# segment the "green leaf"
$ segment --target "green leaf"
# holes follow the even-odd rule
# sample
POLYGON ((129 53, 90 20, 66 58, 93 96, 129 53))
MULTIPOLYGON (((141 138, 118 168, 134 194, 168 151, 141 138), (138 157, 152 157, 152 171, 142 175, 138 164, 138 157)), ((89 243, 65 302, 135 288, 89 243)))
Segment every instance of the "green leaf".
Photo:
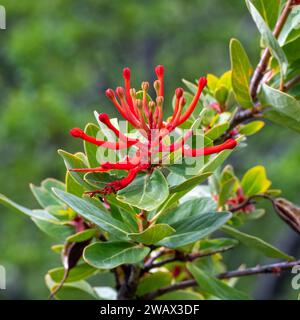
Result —
POLYGON ((171 284, 173 278, 171 273, 169 272, 163 271, 159 271, 157 272, 148 274, 143 277, 139 283, 137 290, 137 296, 142 296, 150 292, 154 291, 171 284))
POLYGON ((66 175, 66 190, 67 192, 75 195, 81 197, 82 195, 85 191, 84 187, 75 180, 70 173, 71 172, 67 172, 66 175))
MULTIPOLYGON (((66 283, 69 282, 74 282, 85 279, 95 274, 95 273, 99 271, 85 263, 82 263, 71 269, 70 270, 68 276, 65 281, 66 283)), ((64 276, 65 270, 63 267, 58 267, 60 268, 55 268, 48 271, 48 273, 52 280, 57 283, 61 283, 61 280, 62 282, 64 276)))
POLYGON ((7 207, 16 211, 16 212, 24 214, 32 218, 46 220, 54 222, 59 223, 59 220, 50 214, 45 210, 31 210, 16 203, 11 200, 2 194, 0 194, 0 203, 1 203, 7 207))
POLYGON ((197 282, 199 286, 201 291, 203 291, 223 300, 247 300, 250 298, 247 294, 229 286, 225 283, 206 273, 200 269, 195 265, 189 262, 187 265, 188 270, 190 271, 197 282))
POLYGON ((218 167, 222 165, 222 163, 226 160, 233 150, 225 150, 212 157, 211 157, 207 164, 204 165, 196 176, 186 180, 186 181, 171 189, 171 193, 170 195, 163 205, 163 208, 166 208, 174 203, 195 187, 206 180, 218 167))
POLYGON ((61 202, 52 194, 47 190, 45 188, 36 186, 32 184, 30 184, 30 188, 33 194, 37 200, 40 205, 45 208, 49 206, 56 205, 61 205, 61 202))
POLYGON ((198 215, 192 216, 186 219, 179 220, 170 226, 175 229, 176 233, 169 236, 160 241, 158 245, 165 246, 171 248, 177 248, 196 241, 207 236, 218 229, 224 224, 231 218, 231 213, 227 212, 209 212, 198 215))
POLYGON ((217 238, 215 239, 204 239, 200 241, 200 249, 202 253, 210 252, 222 249, 230 248, 236 246, 238 243, 238 241, 234 239, 226 238, 217 238))
MULTIPOLYGON (((88 282, 87 282, 83 280, 81 281, 69 283, 65 283, 61 288, 55 295, 55 298, 59 300, 93 300, 97 299, 97 296, 88 282)), ((59 283, 57 283, 53 282, 50 276, 46 274, 46 283, 51 292, 55 291, 59 286, 59 283)))
POLYGON ((159 217, 158 222, 161 223, 173 224, 181 220, 188 219, 188 218, 196 215, 200 215, 204 213, 215 211, 217 210, 216 202, 209 197, 202 197, 204 198, 192 199, 187 201, 181 204, 177 207, 166 212, 166 213, 159 217))
POLYGON ((211 74, 207 74, 207 86, 212 93, 214 93, 215 90, 217 86, 219 79, 215 75, 211 74))
POLYGON ((219 103, 223 105, 223 103, 224 105, 227 99, 228 95, 228 93, 229 93, 227 88, 226 87, 222 85, 223 86, 220 86, 216 89, 214 94, 216 99, 219 103))
POLYGON ((128 235, 130 239, 147 245, 151 245, 156 243, 175 232, 175 230, 167 224, 154 224, 147 228, 147 229, 140 233, 132 233, 128 235))
MULTIPOLYGON (((83 161, 77 156, 67 152, 63 150, 58 150, 58 154, 63 158, 67 170, 77 168, 85 168, 87 167, 83 161)), ((75 181, 84 187, 88 190, 90 190, 90 186, 83 180, 85 173, 83 172, 79 172, 69 171, 70 175, 73 177, 75 181)))
POLYGON ((261 130, 264 126, 266 124, 262 121, 256 120, 258 121, 253 121, 244 125, 242 125, 239 129, 239 133, 244 135, 249 136, 254 134, 261 130))
POLYGON ((223 206, 232 195, 235 187, 237 183, 237 180, 234 176, 223 183, 221 184, 218 201, 218 206, 221 207, 223 206))
POLYGON ((92 238, 96 233, 96 229, 87 229, 70 236, 66 239, 69 242, 81 242, 92 238))
POLYGON ((263 84, 259 93, 259 98, 261 103, 265 106, 270 106, 279 112, 297 121, 300 121, 300 102, 293 97, 283 92, 273 88, 265 84, 263 84))
POLYGON ((275 123, 288 128, 297 132, 300 133, 300 122, 296 120, 277 111, 273 110, 269 110, 265 112, 264 111, 264 116, 268 119, 275 123))
POLYGON ((276 59, 278 62, 280 66, 282 75, 285 75, 287 71, 288 66, 288 62, 284 52, 282 48, 280 46, 277 40, 273 35, 271 31, 264 20, 263 19, 258 11, 255 7, 250 0, 246 0, 246 3, 250 13, 258 29, 261 34, 262 38, 270 50, 272 54, 276 59))
POLYGON ((165 201, 169 194, 169 190, 167 182, 163 174, 159 170, 155 169, 152 174, 142 174, 137 177, 132 183, 125 188, 119 191, 117 195, 117 199, 121 201, 139 208, 145 210, 150 211, 155 209, 161 204, 165 201))
POLYGON ((213 172, 204 172, 206 173, 201 173, 189 179, 188 179, 182 183, 170 189, 171 193, 175 193, 184 191, 191 190, 192 189, 206 180, 212 173, 213 172))
POLYGON ((282 46, 284 45, 287 40, 289 35, 294 29, 298 29, 299 31, 300 23, 300 6, 294 6, 289 14, 287 19, 279 35, 278 40, 279 44, 282 46))
POLYGON ((226 131, 229 127, 229 123, 227 122, 225 123, 224 123, 216 125, 212 128, 206 132, 206 136, 212 140, 216 140, 218 138, 224 133, 226 132, 226 131))
POLYGON ((62 182, 53 178, 48 178, 44 180, 43 180, 41 184, 42 187, 49 192, 52 193, 52 188, 55 188, 53 187, 63 190, 65 190, 65 184, 62 182))
POLYGON ((257 195, 255 194, 263 193, 267 191, 271 184, 271 182, 267 179, 266 174, 265 168, 262 166, 255 166, 247 171, 243 177, 241 183, 241 185, 245 195, 250 196, 257 195))
POLYGON ((32 218, 33 221, 39 229, 51 237, 57 240, 61 241, 65 241, 65 239, 69 236, 74 233, 74 228, 70 226, 54 223, 53 223, 49 221, 35 218, 32 218))
POLYGON ((294 260, 294 258, 286 254, 280 250, 269 244, 261 239, 258 238, 248 234, 240 232, 240 231, 228 226, 224 226, 220 229, 227 234, 233 237, 248 247, 256 250, 264 254, 265 256, 273 258, 280 258, 290 260, 294 260))
POLYGON ((91 203, 85 200, 73 195, 63 191, 54 188, 54 193, 64 202, 71 208, 80 215, 84 218, 100 227, 102 229, 112 234, 116 237, 124 238, 124 235, 126 238, 128 231, 128 227, 123 223, 113 218, 108 214, 97 207, 91 203))
POLYGON ((178 290, 162 295, 155 299, 156 300, 204 300, 204 297, 200 294, 199 293, 188 290, 178 290))
MULTIPOLYGON (((87 157, 89 165, 91 168, 99 166, 99 163, 97 159, 97 151, 99 147, 91 143, 84 141, 84 147, 85 153, 87 157)), ((96 138, 97 134, 99 130, 99 127, 98 127, 92 123, 88 123, 85 128, 84 132, 88 135, 96 138)))
POLYGON ((102 189, 109 183, 120 179, 124 176, 119 176, 115 174, 111 174, 107 172, 90 172, 85 174, 84 179, 86 182, 94 188, 98 189, 102 189))
POLYGON ((251 64, 247 55, 241 43, 235 39, 230 40, 230 51, 232 74, 232 86, 236 99, 241 106, 245 108, 252 108, 253 104, 249 89, 250 83, 250 77, 253 71, 251 64))
POLYGON ((252 2, 262 17, 269 27, 272 30, 275 25, 279 14, 280 4, 280 0, 252 0, 252 2))
POLYGON ((121 241, 116 241, 112 242, 101 242, 95 243, 90 245, 85 248, 83 256, 85 261, 96 268, 103 269, 111 269, 123 264, 134 264, 139 262, 143 260, 150 251, 150 249, 139 245, 121 241))

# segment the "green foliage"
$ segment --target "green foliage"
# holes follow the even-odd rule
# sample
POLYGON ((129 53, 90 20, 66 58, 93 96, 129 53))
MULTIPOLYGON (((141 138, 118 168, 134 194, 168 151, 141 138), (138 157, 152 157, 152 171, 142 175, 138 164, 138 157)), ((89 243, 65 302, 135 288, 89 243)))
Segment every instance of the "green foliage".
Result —
MULTIPOLYGON (((239 227, 262 217, 267 211, 252 199, 263 197, 273 202, 278 193, 269 189, 271 184, 262 165, 252 167, 239 179, 231 165, 222 166, 229 156, 246 146, 247 138, 262 129, 264 122, 255 119, 258 115, 300 132, 299 88, 295 85, 290 91, 288 85, 299 72, 299 53, 296 49, 299 43, 299 5, 293 8, 283 27, 278 39, 271 33, 281 11, 279 0, 245 0, 262 39, 261 45, 270 49, 271 60, 266 63, 266 73, 257 96, 250 95, 250 83, 255 74, 249 58, 240 41, 232 39, 230 43, 231 69, 218 77, 211 73, 207 77, 208 83, 190 119, 175 130, 177 142, 183 128, 201 129, 205 148, 215 146, 230 138, 237 140, 238 147, 202 157, 202 166, 191 176, 187 174, 188 161, 184 158, 182 163, 166 165, 160 163, 139 173, 127 186, 108 195, 104 192, 96 195, 90 192, 126 177, 129 170, 98 172, 77 172, 72 169, 87 169, 97 167, 105 161, 97 146, 84 141, 83 152, 58 151, 64 162, 67 170, 64 183, 52 178, 42 181, 41 185, 30 184, 31 191, 42 209, 29 209, 0 194, 0 202, 5 206, 29 217, 39 229, 60 243, 51 247, 53 251, 61 254, 63 266, 49 270, 45 279, 50 292, 58 299, 114 299, 121 293, 116 291, 119 285, 127 286, 133 276, 135 290, 131 298, 141 297, 182 280, 194 278, 200 287, 178 290, 155 297, 169 299, 249 299, 248 294, 232 287, 232 282, 220 280, 216 272, 225 272, 226 266, 221 262, 222 252, 239 248, 239 244, 260 253, 263 257, 278 258, 288 261, 294 258, 257 237, 240 231, 239 227), (238 122, 243 112, 253 112, 246 123, 238 122), (107 278, 94 286, 98 279, 90 279, 96 274, 107 278), (218 238, 220 230, 232 238, 218 238), (112 282, 110 276, 114 276, 120 283, 112 282), (79 250, 67 251, 73 246, 79 250)), ((93 109, 96 101, 85 96, 95 96, 89 92, 97 80, 102 85, 115 84, 115 66, 128 58, 122 55, 130 46, 135 48, 135 54, 145 51, 144 61, 138 59, 135 68, 140 69, 140 64, 152 64, 156 58, 151 52, 157 51, 171 65, 179 64, 189 71, 189 78, 193 79, 196 62, 198 67, 199 55, 186 60, 174 53, 177 42, 167 41, 164 45, 158 35, 165 26, 167 34, 174 34, 173 20, 182 25, 187 21, 182 15, 183 8, 192 21, 200 21, 194 5, 163 1, 155 1, 148 5, 151 10, 145 10, 136 0, 126 6, 104 1, 100 3, 90 0, 87 5, 92 13, 88 23, 78 29, 76 19, 86 21, 86 15, 77 4, 58 4, 58 9, 48 5, 31 3, 36 11, 49 12, 46 20, 30 21, 29 27, 19 18, 1 53, 4 57, 6 81, 1 78, 0 84, 8 107, 2 114, 3 122, 7 124, 7 133, 17 128, 16 136, 7 138, 8 134, 1 129, 0 134, 5 142, 3 162, 8 162, 21 135, 26 143, 21 147, 30 150, 17 160, 24 164, 34 163, 26 173, 26 167, 10 172, 13 177, 24 173, 23 182, 29 177, 37 179, 45 173, 42 164, 48 163, 49 172, 57 168, 49 158, 44 144, 51 145, 50 137, 59 137, 60 144, 65 145, 61 135, 69 125, 86 121, 81 108, 74 108, 74 116, 69 106, 84 104, 93 109), (55 17, 55 31, 42 35, 39 29, 53 26, 52 19, 61 7, 73 14, 66 20, 55 17), (118 52, 116 41, 120 37, 122 50, 121 55, 101 50, 102 45, 118 52), (112 25, 106 15, 108 11, 124 20, 112 25), (145 41, 136 41, 137 33, 144 32, 152 39, 145 41), (20 64, 16 74, 10 71, 11 65, 20 64), (103 69, 98 73, 95 68, 100 62, 103 69), (78 63, 74 63, 73 56, 78 53, 78 63), (21 113, 25 115, 20 122, 16 121, 21 113), (54 51, 47 48, 55 42, 54 51), (99 17, 105 21, 99 26, 99 17), (43 106, 42 113, 38 107, 43 106)), ((101 121, 96 125, 90 122, 85 127, 84 133, 96 138, 103 135, 111 141, 116 138, 101 121)), ((188 90, 184 95, 189 106, 198 87, 194 81, 183 80, 188 90)), ((185 44, 196 43, 197 30, 179 36, 183 54, 185 44)), ((14 2, 14 16, 31 14, 23 4, 14 2)), ((207 52, 206 64, 213 60, 214 53, 207 52)), ((181 154, 175 152, 169 159, 176 162, 181 154)), ((130 137, 136 137, 138 133, 129 125, 130 137)), ((244 258, 238 255, 234 258, 240 265, 244 258)), ((121 152, 113 150, 113 154, 121 159, 121 152)), ((221 14, 226 4, 218 3, 221 14)), ((1 180, 1 175, 0 180, 10 185, 12 179, 1 180)), ((174 93, 167 93, 167 102, 174 93)), ((242 161, 234 161, 238 168, 242 161)), ((130 63, 136 58, 130 54, 130 63)), ((111 121, 118 127, 116 118, 111 121)), ((142 98, 142 90, 136 95, 142 98)))
POLYGON ((230 51, 232 74, 232 85, 235 96, 237 101, 245 108, 251 108, 253 105, 252 99, 250 95, 249 87, 250 81, 250 77, 253 71, 251 64, 247 55, 244 49, 239 41, 233 38, 230 43, 230 51))
POLYGON ((114 241, 112 242, 100 242, 92 244, 85 248, 84 254, 84 258, 87 263, 96 268, 103 269, 111 269, 123 264, 134 264, 142 261, 146 256, 149 253, 150 249, 136 244, 126 242, 118 241, 114 241))

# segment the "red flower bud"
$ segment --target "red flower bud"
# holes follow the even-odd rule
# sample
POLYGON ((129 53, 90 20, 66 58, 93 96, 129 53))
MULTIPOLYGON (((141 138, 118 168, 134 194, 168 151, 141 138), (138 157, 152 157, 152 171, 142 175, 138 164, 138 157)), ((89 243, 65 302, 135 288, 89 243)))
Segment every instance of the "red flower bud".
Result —
POLYGON ((157 65, 159 66, 156 66, 155 70, 156 74, 159 79, 164 76, 164 67, 161 65, 157 65))
POLYGON ((121 99, 125 97, 125 91, 123 87, 117 87, 116 90, 116 92, 120 99, 121 99))
POLYGON ((78 138, 82 138, 84 135, 84 131, 82 129, 78 128, 74 128, 70 130, 70 133, 73 137, 78 138))
POLYGON ((175 94, 178 99, 182 97, 184 90, 183 89, 179 87, 179 89, 178 87, 175 91, 175 94))
POLYGON ((131 73, 130 68, 127 67, 123 69, 123 75, 124 79, 129 80, 130 80, 131 73))
POLYGON ((113 90, 111 89, 107 89, 105 92, 106 96, 111 100, 113 100, 115 98, 115 94, 113 90))

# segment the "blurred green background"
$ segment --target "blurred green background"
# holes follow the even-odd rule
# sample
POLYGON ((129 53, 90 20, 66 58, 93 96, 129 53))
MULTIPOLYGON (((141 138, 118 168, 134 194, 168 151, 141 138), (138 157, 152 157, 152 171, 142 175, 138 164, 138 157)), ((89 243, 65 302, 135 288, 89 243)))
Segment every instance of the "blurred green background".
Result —
MULTIPOLYGON (((38 207, 28 187, 29 182, 37 184, 48 176, 64 179, 65 166, 55 151, 61 147, 75 153, 82 145, 68 135, 68 130, 74 126, 83 127, 86 122, 94 120, 92 112, 96 110, 114 114, 114 110, 104 94, 106 87, 115 87, 122 82, 121 70, 125 65, 132 68, 134 85, 138 86, 142 80, 152 80, 154 76, 153 68, 157 64, 164 64, 166 68, 166 85, 169 104, 175 87, 181 85, 182 77, 191 80, 208 73, 220 74, 229 69, 228 43, 231 37, 237 37, 246 48, 254 65, 258 62, 260 50, 258 34, 242 0, 221 1, 217 0, 143 0, 88 0, 82 1, 66 0, 34 1, 5 0, 0 3, 5 6, 7 14, 7 30, 0 30, 1 43, 0 52, 0 115, 1 119, 0 134, 0 192, 29 207, 38 207)), ((54 242, 43 234, 25 217, 17 215, 1 207, 0 222, 0 263, 7 269, 7 290, 0 292, 1 299, 46 299, 48 294, 43 278, 48 269, 59 265, 59 257, 48 248, 54 242)), ((297 134, 272 124, 266 127, 257 135, 249 139, 249 147, 236 153, 230 160, 240 175, 251 166, 264 164, 275 188, 282 188, 284 197, 299 204, 300 181, 299 176, 300 152, 300 140, 297 134)), ((271 208, 267 206, 268 212, 264 218, 247 226, 247 230, 299 257, 299 237, 278 218, 271 208)), ((262 299, 297 298, 297 292, 292 289, 290 283, 292 275, 288 272, 284 277, 264 276, 239 280, 238 286, 262 299)), ((270 262, 242 246, 224 257, 230 268, 237 268, 242 261, 248 265, 270 262)))

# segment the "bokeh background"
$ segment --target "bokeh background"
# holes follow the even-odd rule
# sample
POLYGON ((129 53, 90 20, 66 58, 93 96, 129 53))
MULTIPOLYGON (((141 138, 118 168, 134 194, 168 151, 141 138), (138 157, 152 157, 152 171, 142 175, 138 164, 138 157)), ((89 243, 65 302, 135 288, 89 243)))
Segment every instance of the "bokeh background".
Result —
MULTIPOLYGON (((228 44, 231 37, 237 37, 246 48, 253 64, 258 62, 260 51, 258 34, 242 0, 221 1, 217 0, 88 0, 82 1, 66 0, 34 1, 5 0, 0 3, 5 6, 7 14, 7 30, 0 30, 1 45, 0 50, 0 192, 29 207, 38 207, 28 187, 29 182, 37 184, 48 176, 64 179, 65 166, 56 152, 59 147, 75 153, 82 145, 68 135, 68 130, 74 126, 83 127, 87 121, 94 121, 92 111, 97 110, 114 115, 114 110, 105 97, 104 90, 108 87, 115 87, 121 83, 121 71, 124 66, 131 66, 136 86, 143 80, 152 80, 154 76, 153 68, 157 64, 164 64, 167 70, 166 81, 169 104, 175 87, 179 86, 183 77, 190 80, 209 73, 221 74, 229 68, 228 44)), ((48 294, 43 278, 48 269, 59 265, 59 257, 49 249, 53 241, 39 231, 28 218, 13 213, 1 206, 0 211, 0 263, 7 269, 7 291, 0 291, 1 299, 46 299, 48 294)), ((299 176, 300 154, 300 139, 296 133, 272 124, 267 126, 254 137, 250 137, 248 147, 236 153, 230 160, 240 175, 252 166, 260 164, 267 166, 268 175, 273 182, 273 187, 282 189, 285 197, 299 204, 300 181, 299 176)), ((247 226, 246 230, 265 239, 291 254, 300 256, 300 238, 280 220, 269 206, 267 212, 264 218, 247 226)), ((286 273, 284 277, 268 276, 254 277, 240 280, 237 286, 253 294, 256 299, 296 299, 298 293, 290 285, 292 274, 286 273)), ((237 268, 242 260, 247 266, 270 261, 243 246, 223 256, 230 268, 237 268)))

